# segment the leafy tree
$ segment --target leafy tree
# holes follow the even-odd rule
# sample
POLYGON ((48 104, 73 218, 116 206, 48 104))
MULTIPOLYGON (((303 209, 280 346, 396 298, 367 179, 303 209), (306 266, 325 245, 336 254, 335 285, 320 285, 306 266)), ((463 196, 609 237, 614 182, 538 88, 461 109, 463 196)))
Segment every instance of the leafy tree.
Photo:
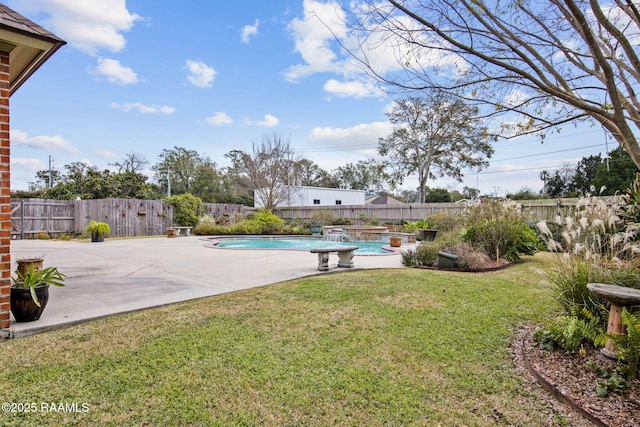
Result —
POLYGON ((359 160, 356 164, 348 163, 343 166, 338 167, 333 173, 334 180, 338 183, 338 188, 348 189, 364 190, 370 193, 380 193, 393 186, 392 178, 386 170, 385 165, 373 159, 367 160, 359 160))
POLYGON ((520 189, 516 192, 512 194, 508 194, 507 197, 512 200, 529 200, 538 199, 542 197, 531 188, 526 186, 520 189))
POLYGON ((462 169, 467 167, 479 169, 488 165, 485 158, 492 156, 493 150, 488 141, 488 132, 478 117, 478 109, 443 92, 432 91, 425 97, 411 97, 397 101, 396 105, 388 115, 390 121, 395 127, 391 135, 379 140, 378 152, 382 156, 388 156, 390 163, 396 167, 396 178, 400 181, 405 177, 417 173, 421 203, 425 201, 427 180, 445 176, 451 177, 460 181, 463 175, 462 169))
POLYGON ((462 193, 463 198, 470 199, 475 199, 479 198, 480 194, 480 190, 476 188, 472 188, 465 186, 462 193))
POLYGON ((253 143, 251 153, 247 153, 240 150, 233 150, 224 155, 233 162, 228 173, 238 193, 252 200, 256 196, 263 204, 266 209, 271 209, 288 200, 293 194, 291 184, 300 181, 294 173, 293 165, 300 160, 295 154, 289 140, 279 133, 275 132, 271 134, 264 134, 260 140, 253 143))
POLYGON ((205 202, 210 203, 242 203, 243 199, 237 195, 234 189, 233 184, 230 179, 224 171, 220 170, 214 162, 205 157, 202 162, 195 171, 195 175, 191 186, 192 194, 200 198, 205 202))
POLYGON ((592 192, 591 186, 595 186, 596 174, 602 163, 602 156, 599 154, 582 158, 578 163, 570 183, 568 185, 569 190, 576 195, 584 195, 592 192))
POLYGON ((419 192, 416 190, 406 189, 402 189, 404 190, 401 190, 398 198, 408 203, 413 203, 418 201, 420 196, 419 192))
POLYGON ((507 136, 536 133, 543 135, 551 128, 578 120, 591 119, 602 125, 630 155, 636 165, 640 166, 640 147, 637 136, 640 125, 640 102, 638 98, 640 78, 640 59, 635 38, 640 29, 640 13, 635 2, 619 0, 600 2, 593 0, 490 1, 472 0, 445 0, 423 1, 390 0, 385 2, 367 0, 351 16, 351 28, 359 28, 360 46, 352 52, 378 80, 409 90, 437 89, 484 104, 488 115, 502 116, 504 125, 518 123, 507 136), (380 56, 370 54, 372 50, 382 51, 380 44, 393 49, 398 62, 395 67, 385 67, 374 60, 380 56))
POLYGON ((563 170, 556 170, 553 174, 549 175, 546 181, 545 186, 545 194, 550 197, 554 198, 570 196, 569 192, 568 187, 570 177, 566 174, 571 170, 565 169, 563 170))
POLYGON ((539 176, 545 183, 543 192, 550 197, 580 196, 589 193, 594 193, 600 195, 606 195, 623 194, 635 178, 638 169, 627 152, 621 146, 610 152, 609 157, 604 159, 600 154, 582 158, 575 168, 568 164, 564 165, 561 169, 551 174, 547 171, 543 171, 539 176))
POLYGON ((174 149, 163 149, 159 157, 161 161, 152 167, 154 173, 154 178, 164 190, 168 192, 170 186, 171 194, 183 194, 191 191, 191 186, 196 176, 197 171, 204 161, 202 157, 195 150, 191 150, 181 147, 174 146, 174 149))
POLYGON ((101 171, 97 168, 80 162, 75 162, 64 166, 68 173, 61 176, 60 181, 53 187, 42 193, 41 197, 59 199, 74 199, 78 196, 82 199, 123 198, 137 198, 144 199, 151 196, 151 186, 146 183, 147 177, 139 173, 131 171, 119 173, 115 173, 105 169, 101 171))
POLYGON ((452 196, 447 189, 443 188, 432 188, 434 189, 429 188, 425 197, 424 202, 427 203, 448 203, 453 201, 452 196))
POLYGON ((321 168, 314 161, 304 158, 296 161, 292 165, 293 171, 292 176, 295 181, 291 181, 293 185, 335 188, 339 186, 338 185, 329 172, 321 168))
POLYGON ((43 170, 36 172, 35 181, 29 182, 28 186, 30 192, 38 192, 54 186, 58 183, 62 181, 62 174, 57 170, 43 170))
POLYGON ((629 155, 621 146, 609 152, 609 159, 604 159, 597 168, 593 182, 596 192, 600 192, 600 189, 604 187, 606 189, 600 194, 605 195, 623 194, 635 179, 638 168, 632 160, 629 155))

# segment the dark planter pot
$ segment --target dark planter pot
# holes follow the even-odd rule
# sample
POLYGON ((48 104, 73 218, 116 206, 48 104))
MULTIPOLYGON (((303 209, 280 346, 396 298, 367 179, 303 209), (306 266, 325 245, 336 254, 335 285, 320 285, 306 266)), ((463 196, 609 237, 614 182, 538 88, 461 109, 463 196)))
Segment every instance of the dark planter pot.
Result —
POLYGON ((458 262, 459 256, 441 251, 438 254, 438 267, 444 269, 454 269, 458 266, 458 262))
POLYGON ((38 320, 46 306, 49 296, 49 284, 47 284, 36 287, 36 294, 40 303, 40 307, 38 307, 34 301, 28 288, 18 288, 12 287, 10 293, 10 300, 11 310, 17 322, 28 322, 38 320))
POLYGON ((421 241, 425 242, 426 241, 431 241, 435 240, 437 233, 438 230, 434 229, 420 229, 420 233, 421 241))
POLYGON ((322 231, 322 226, 320 225, 312 225, 310 226, 312 233, 312 235, 315 236, 320 236, 322 231))
POLYGON ((94 242, 104 242, 104 235, 99 233, 92 233, 92 237, 91 241, 94 242))

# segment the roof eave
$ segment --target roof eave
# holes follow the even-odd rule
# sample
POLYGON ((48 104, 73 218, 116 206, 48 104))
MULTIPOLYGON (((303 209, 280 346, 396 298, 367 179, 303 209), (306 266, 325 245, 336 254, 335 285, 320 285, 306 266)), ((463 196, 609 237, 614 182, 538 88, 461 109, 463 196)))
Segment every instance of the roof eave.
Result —
POLYGON ((21 73, 10 83, 10 97, 25 82, 58 50, 67 43, 63 41, 55 41, 49 49, 41 51, 39 55, 25 67, 21 73))

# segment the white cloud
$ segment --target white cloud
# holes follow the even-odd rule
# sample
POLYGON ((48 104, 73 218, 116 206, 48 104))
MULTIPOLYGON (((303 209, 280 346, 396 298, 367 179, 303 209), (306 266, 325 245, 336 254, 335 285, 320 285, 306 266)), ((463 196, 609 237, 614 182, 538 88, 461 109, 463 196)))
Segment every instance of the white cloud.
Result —
POLYGON ((91 55, 95 55, 99 50, 106 49, 113 52, 118 52, 124 49, 126 42, 123 33, 130 30, 136 22, 144 18, 127 10, 126 0, 95 0, 89 1, 67 0, 32 0, 20 3, 21 10, 44 14, 49 17, 41 20, 43 26, 67 41, 69 45, 91 55))
MULTIPOLYGON (((361 76, 365 74, 364 62, 379 75, 384 77, 407 68, 412 68, 419 72, 431 67, 437 67, 447 73, 458 74, 466 69, 464 61, 442 49, 442 40, 423 31, 413 19, 403 15, 397 15, 392 18, 398 25, 407 29, 405 36, 416 37, 416 45, 429 46, 418 51, 404 39, 390 32, 371 19, 366 18, 380 14, 393 13, 392 6, 381 2, 352 2, 350 7, 356 13, 347 15, 338 1, 333 0, 323 3, 316 0, 303 0, 303 17, 293 19, 288 26, 297 51, 305 62, 290 67, 285 74, 285 79, 292 82, 316 73, 328 72, 348 76, 361 76), (349 22, 352 16, 361 21, 349 22), (344 54, 345 48, 350 54, 344 54)), ((346 88, 338 88, 343 97, 347 94, 346 88)), ((375 96, 373 92, 367 96, 375 96)))
POLYGON ((313 0, 303 0, 303 18, 294 18, 288 26, 295 43, 295 49, 306 63, 292 66, 285 74, 285 78, 290 81, 296 81, 301 78, 319 72, 340 72, 343 66, 338 61, 336 53, 332 49, 331 44, 338 38, 342 38, 346 35, 345 14, 339 3, 335 1, 324 3, 313 0))
POLYGON ((112 159, 117 157, 117 155, 115 152, 105 149, 96 149, 95 152, 96 156, 103 159, 112 159))
POLYGON ((266 127, 268 128, 277 126, 280 122, 278 118, 270 114, 266 114, 263 119, 264 120, 253 123, 254 124, 260 126, 266 127))
POLYGON ((505 104, 511 107, 515 107, 520 105, 531 97, 523 91, 518 89, 513 89, 504 99, 505 104))
POLYGON ((33 149, 50 150, 59 150, 71 153, 75 153, 79 151, 68 141, 58 135, 52 136, 45 135, 30 137, 27 133, 20 130, 15 129, 10 131, 10 140, 12 145, 17 146, 23 145, 33 149))
POLYGON ((190 83, 197 87, 206 88, 212 87, 212 84, 216 74, 217 74, 213 67, 209 66, 203 62, 197 61, 187 60, 187 67, 188 73, 187 78, 190 83))
POLYGON ((205 119, 206 123, 217 126, 219 125, 232 124, 233 122, 232 118, 227 114, 223 112, 217 112, 212 116, 208 117, 205 119))
POLYGON ((106 58, 98 58, 96 67, 90 70, 92 73, 105 76, 109 82, 124 85, 134 84, 139 82, 137 74, 130 68, 121 65, 119 61, 117 60, 106 58))
POLYGON ((250 38, 258 33, 259 22, 260 21, 256 19, 254 25, 247 25, 242 28, 241 35, 241 41, 248 44, 250 42, 250 38))
POLYGON ((15 158, 11 157, 10 162, 12 169, 17 168, 25 169, 26 170, 35 172, 44 169, 44 163, 40 159, 28 158, 15 158))
POLYGON ((336 150, 343 150, 363 152, 371 154, 377 150, 378 142, 379 138, 388 136, 393 131, 393 125, 389 122, 373 122, 358 125, 348 128, 317 127, 312 129, 308 135, 308 140, 312 145, 328 146, 336 150))
POLYGON ((143 114, 171 114, 175 112, 175 108, 167 106, 148 105, 138 102, 124 103, 122 104, 114 102, 109 105, 113 108, 118 109, 127 112, 134 110, 134 109, 143 114))
POLYGON ((358 81, 352 81, 340 82, 334 79, 330 79, 324 84, 323 89, 330 94, 340 97, 350 97, 359 98, 384 95, 383 93, 379 88, 375 86, 375 83, 370 80, 366 82, 358 81))

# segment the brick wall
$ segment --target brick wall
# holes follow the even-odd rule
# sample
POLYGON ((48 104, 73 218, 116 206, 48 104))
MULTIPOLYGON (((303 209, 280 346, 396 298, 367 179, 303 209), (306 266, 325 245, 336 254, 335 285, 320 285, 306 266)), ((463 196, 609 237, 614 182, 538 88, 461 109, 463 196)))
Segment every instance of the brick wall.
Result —
POLYGON ((11 269, 10 246, 11 217, 10 192, 10 141, 9 132, 10 128, 9 99, 10 94, 9 73, 9 53, 0 51, 0 329, 8 329, 10 325, 10 284, 11 269))

